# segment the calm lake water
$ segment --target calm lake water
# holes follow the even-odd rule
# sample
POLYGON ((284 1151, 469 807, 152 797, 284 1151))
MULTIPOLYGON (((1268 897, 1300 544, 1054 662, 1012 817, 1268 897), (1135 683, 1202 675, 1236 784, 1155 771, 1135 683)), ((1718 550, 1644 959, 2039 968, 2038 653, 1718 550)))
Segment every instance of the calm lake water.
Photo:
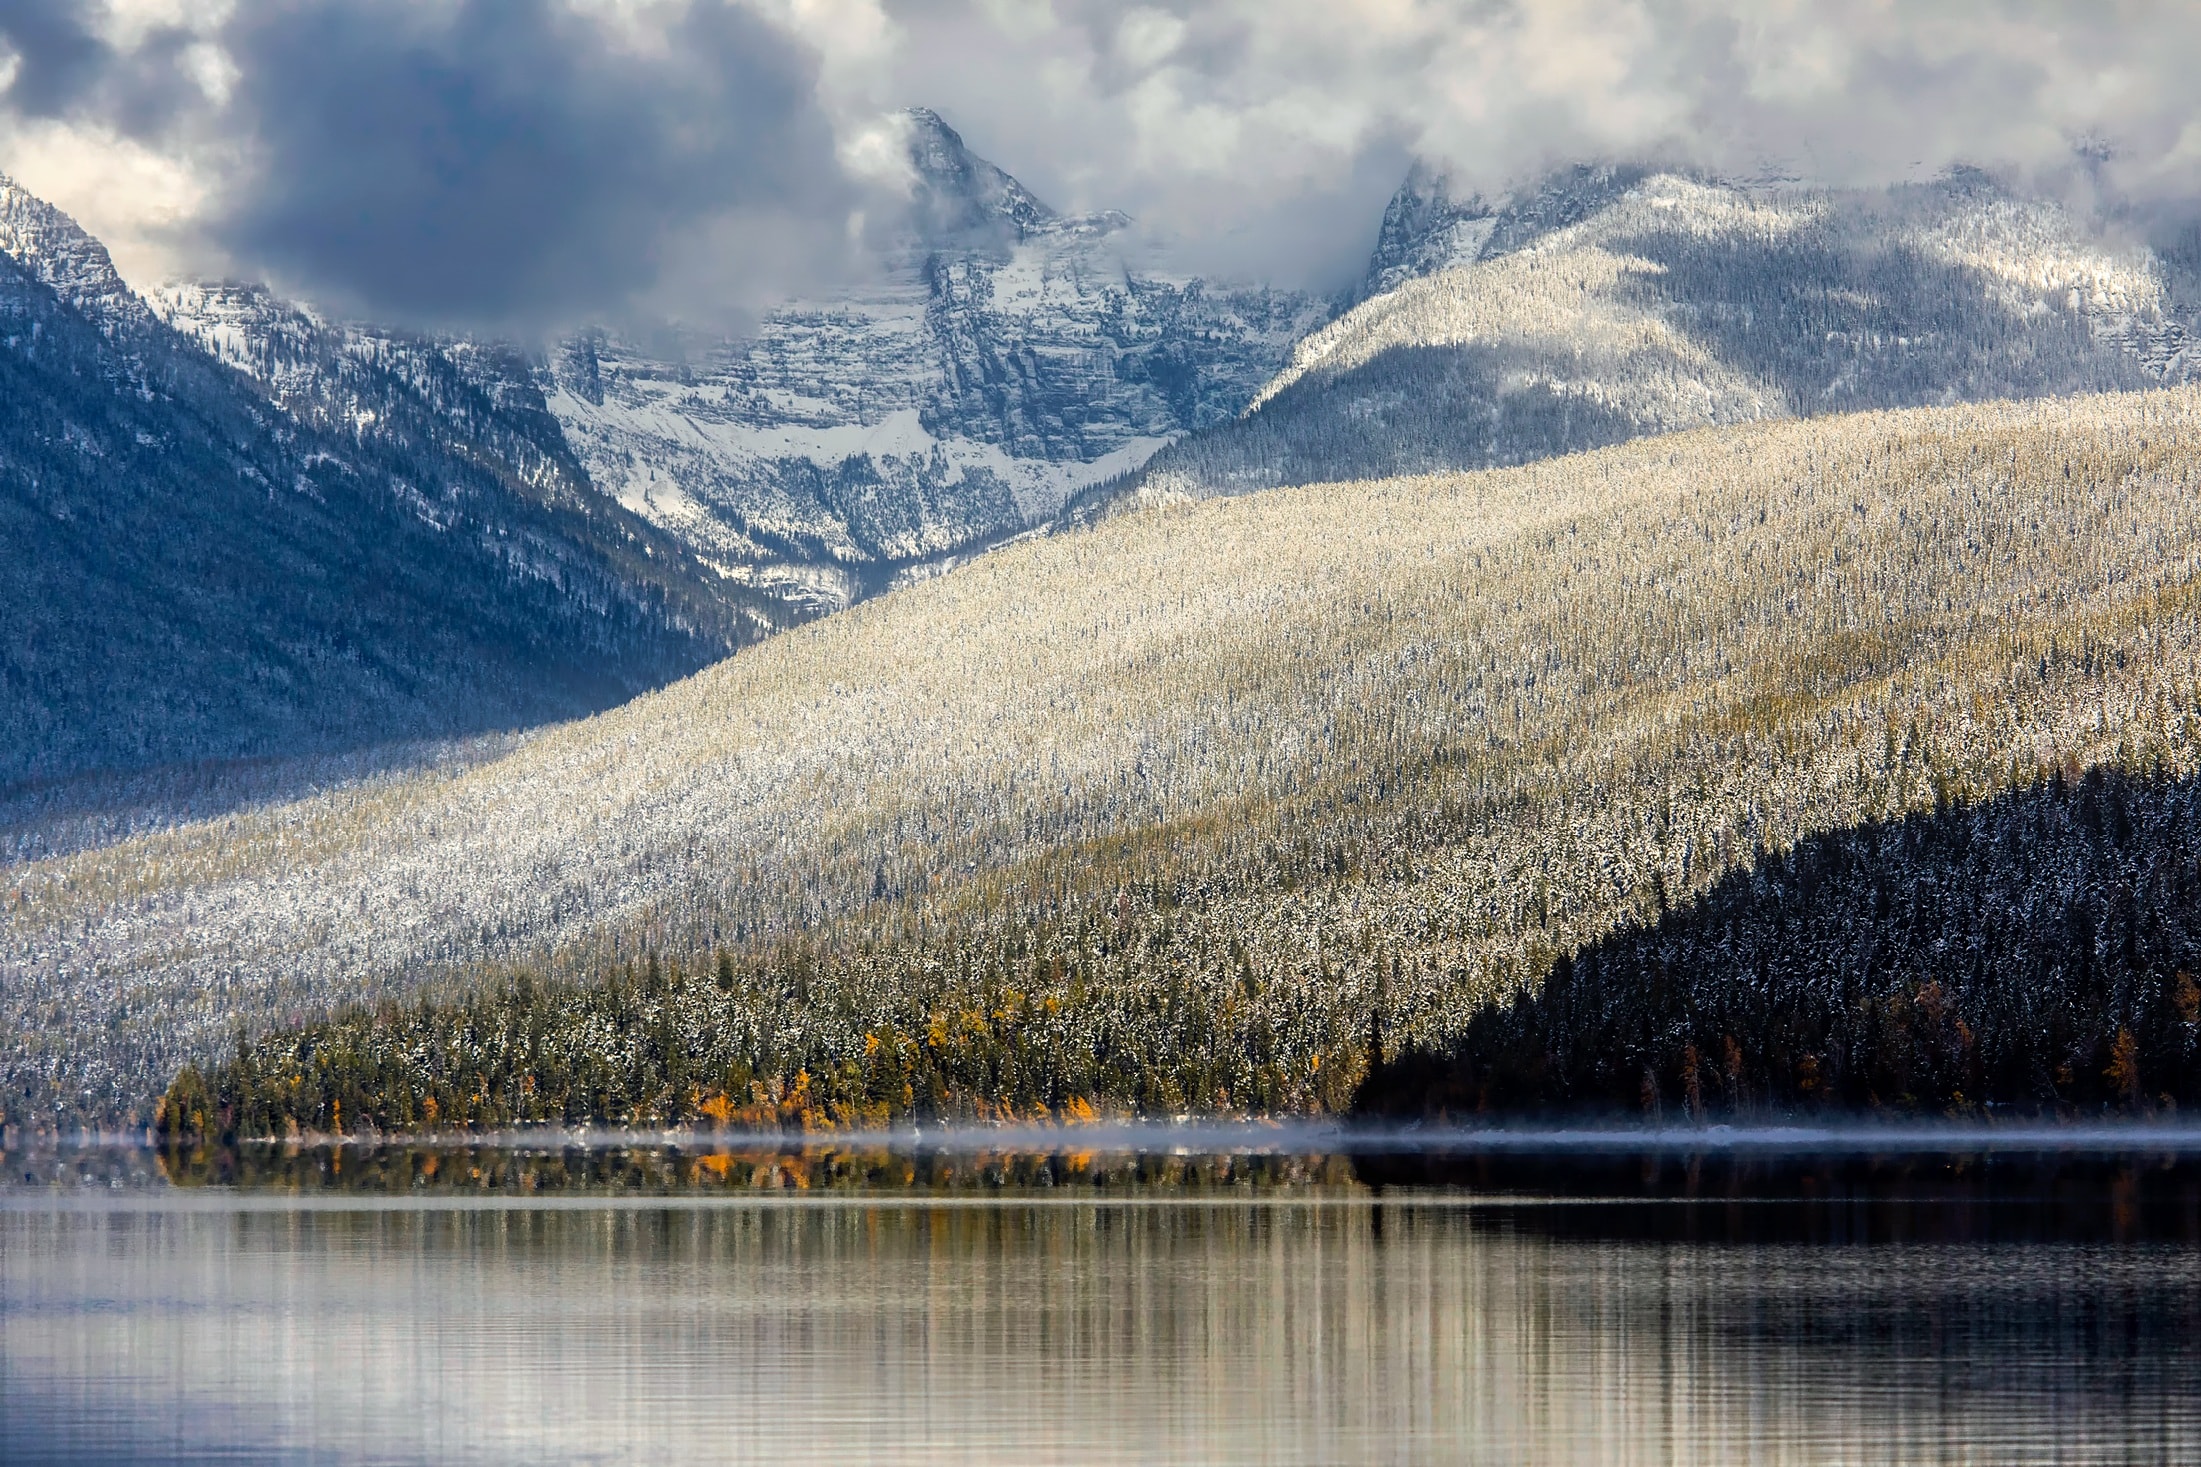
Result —
POLYGON ((1493 1462, 2201 1462, 2201 1138, 2143 1137, 2102 1148, 1761 1147, 1373 1148, 1120 1140, 1095 1151, 982 1151, 938 1143, 833 1149, 610 1147, 306 1151, 168 1159, 99 1149, 0 1157, 0 1462, 1493 1462))

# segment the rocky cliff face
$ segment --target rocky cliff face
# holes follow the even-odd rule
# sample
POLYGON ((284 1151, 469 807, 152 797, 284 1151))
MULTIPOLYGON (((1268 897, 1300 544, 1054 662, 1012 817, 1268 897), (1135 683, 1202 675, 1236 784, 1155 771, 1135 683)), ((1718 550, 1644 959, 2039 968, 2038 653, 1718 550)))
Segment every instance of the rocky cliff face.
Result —
POLYGON ((716 565, 799 606, 835 607, 913 567, 1017 532, 1051 515, 1082 488, 1127 474, 1174 437, 1233 417, 1328 308, 1312 296, 1265 289, 1230 289, 1139 270, 1123 258, 1123 215, 1062 216, 969 148, 937 115, 919 110, 904 118, 913 180, 910 219, 871 284, 830 299, 794 303, 769 313, 751 338, 695 342, 677 359, 604 331, 569 341, 550 364, 545 400, 598 489, 694 545, 716 565))
POLYGON ((1564 169, 1515 194, 1489 199, 1477 192, 1457 197, 1452 179, 1443 169, 1418 160, 1386 208, 1367 272, 1354 298, 1356 302, 1393 291, 1407 282, 1517 250, 1552 231, 1579 224, 1645 178, 1645 168, 1583 164, 1564 169))

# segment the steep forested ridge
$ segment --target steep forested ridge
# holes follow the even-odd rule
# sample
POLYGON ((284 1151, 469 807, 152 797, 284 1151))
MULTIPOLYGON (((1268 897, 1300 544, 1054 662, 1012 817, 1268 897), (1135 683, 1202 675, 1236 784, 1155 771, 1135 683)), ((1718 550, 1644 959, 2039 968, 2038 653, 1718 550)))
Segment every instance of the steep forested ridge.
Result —
POLYGON ((342 422, 303 416, 171 330, 116 276, 103 248, 59 213, 0 179, 0 540, 0 606, 10 630, 0 649, 0 783, 200 759, 316 751, 539 722, 609 705, 715 659, 754 634, 739 593, 645 523, 563 479, 556 458, 462 428, 459 414, 355 412, 342 422))
POLYGON ((1479 1009, 1540 984, 1556 962, 1813 836, 2028 790, 2070 763, 2174 782, 2195 774, 2201 398, 2184 391, 1721 428, 1493 473, 1297 490, 1126 516, 1092 532, 1024 545, 792 634, 613 714, 538 735, 505 760, 18 867, 9 991, 38 1039, 11 1064, 16 1076, 93 1077, 122 1103, 160 1059, 215 1058, 236 1015, 274 1027, 250 1052, 309 1106, 355 1086, 344 1115, 381 1124, 523 1116, 654 1120, 753 1107, 853 1114, 883 1102, 955 1114, 1014 1107, 1302 1109, 1345 1105, 1374 1057, 1447 1048, 1479 1009), (62 993, 101 995, 96 1029, 51 1006, 62 993), (312 1017, 352 999, 367 1007, 329 1028, 312 1017))

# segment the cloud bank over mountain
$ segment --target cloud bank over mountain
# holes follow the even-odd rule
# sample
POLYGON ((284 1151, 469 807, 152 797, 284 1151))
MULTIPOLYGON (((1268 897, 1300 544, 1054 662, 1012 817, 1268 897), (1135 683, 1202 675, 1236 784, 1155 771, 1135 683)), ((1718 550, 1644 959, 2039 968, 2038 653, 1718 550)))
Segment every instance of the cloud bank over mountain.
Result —
POLYGON ((1788 172, 1838 184, 1918 177, 1960 162, 2007 168, 2151 207, 2201 194, 2201 133, 2187 83, 2201 57, 2201 11, 2141 0, 2079 6, 2018 0, 1176 0, 1131 6, 1109 0, 0 0, 0 165, 87 219, 139 274, 185 265, 275 276, 309 295, 390 314, 443 321, 555 324, 652 300, 731 307, 843 266, 848 242, 896 193, 881 117, 909 102, 938 106, 973 142, 1061 208, 1123 207, 1192 268, 1337 284, 1364 259, 1368 222, 1413 154, 1443 160, 1467 185, 1490 188, 1575 157, 1653 157, 1734 173, 1788 172))

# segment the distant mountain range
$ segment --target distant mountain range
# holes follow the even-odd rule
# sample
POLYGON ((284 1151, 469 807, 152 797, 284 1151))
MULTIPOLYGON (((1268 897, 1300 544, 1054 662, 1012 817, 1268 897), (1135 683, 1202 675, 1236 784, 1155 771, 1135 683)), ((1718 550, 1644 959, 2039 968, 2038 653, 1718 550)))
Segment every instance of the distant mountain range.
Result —
POLYGON ((1367 275, 1338 318, 1305 337, 1240 418, 1162 450, 1139 475, 1087 495, 1081 516, 1142 493, 1199 497, 1283 485, 1511 464, 1688 427, 1820 413, 2171 385, 2201 377, 2192 334, 2201 318, 2201 248, 2160 251, 2117 238, 2051 202, 2017 196, 1983 174, 1962 171, 1930 184, 1872 191, 1747 185, 1643 168, 1581 165, 1499 199, 1456 195, 1443 174, 1418 166, 1387 208, 1367 275))
POLYGON ((600 708, 688 673, 751 641, 1047 521, 1079 488, 1129 472, 1175 436, 1233 418, 1330 307, 1300 292, 1220 288, 1131 268, 1119 253, 1123 215, 1062 216, 968 148, 934 113, 902 118, 913 178, 912 206, 868 287, 777 309, 739 340, 586 331, 545 351, 334 320, 252 284, 186 282, 135 295, 94 238, 14 184, 0 184, 0 309, 7 313, 0 416, 0 512, 12 527, 0 603, 17 632, 0 656, 0 783, 201 760, 293 754, 539 723, 600 708))
POLYGON ((429 340, 370 328, 322 326, 306 312, 251 288, 186 285, 159 293, 154 304, 171 324, 258 379, 293 409, 332 421, 386 408, 391 383, 358 370, 361 360, 386 365, 400 384, 444 380, 472 385, 479 403, 446 392, 403 396, 404 407, 448 411, 562 467, 685 545, 730 583, 758 591, 775 626, 844 606, 907 573, 1046 522, 1079 489, 1126 474, 1174 437, 1232 419, 1284 362, 1293 342, 1330 317, 1330 303, 1298 292, 1222 287, 1133 268, 1122 255, 1122 214, 1062 216, 967 146, 938 115, 920 108, 900 117, 914 193, 867 284, 768 311, 751 334, 721 338, 670 325, 641 339, 609 329, 588 329, 533 357, 466 339, 429 340))
POLYGON ((1284 484, 1502 465, 1693 426, 1853 409, 2173 385, 2200 371, 2201 250, 2154 252, 1974 173, 1885 192, 1744 185, 1625 166, 1574 167, 1503 198, 1458 194, 1443 173, 1417 166, 1385 212, 1365 278, 1341 300, 1163 275, 1127 262, 1123 215, 1061 215, 922 109, 901 117, 913 194, 868 286, 773 309, 743 338, 586 330, 543 351, 332 320, 255 285, 183 283, 135 296, 94 239, 13 184, 0 185, 1 376, 0 505, 17 551, 0 570, 0 606, 19 630, 0 655, 0 783, 196 760, 305 753, 537 723, 603 707, 693 671, 751 641, 1042 526, 1083 522, 1133 498, 1202 497, 1284 484))

